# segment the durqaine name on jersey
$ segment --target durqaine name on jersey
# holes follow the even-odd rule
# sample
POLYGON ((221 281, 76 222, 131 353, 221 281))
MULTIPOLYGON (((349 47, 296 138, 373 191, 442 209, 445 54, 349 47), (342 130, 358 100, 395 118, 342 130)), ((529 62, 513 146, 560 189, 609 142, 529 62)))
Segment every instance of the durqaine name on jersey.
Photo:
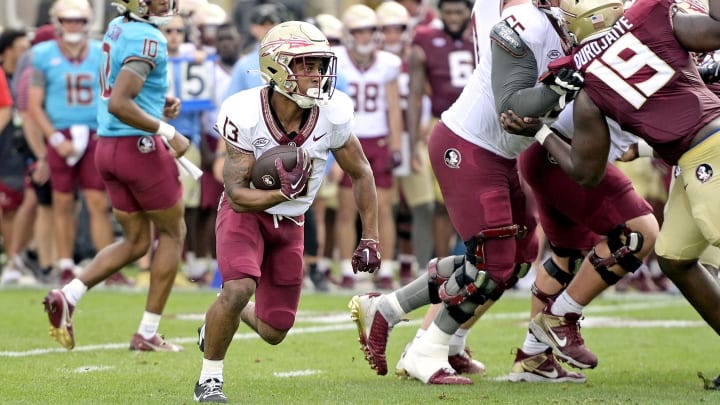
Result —
POLYGON ((624 15, 614 25, 611 29, 600 38, 584 45, 574 54, 573 58, 577 69, 581 69, 586 64, 591 61, 603 51, 609 47, 623 35, 629 32, 633 25, 624 15))

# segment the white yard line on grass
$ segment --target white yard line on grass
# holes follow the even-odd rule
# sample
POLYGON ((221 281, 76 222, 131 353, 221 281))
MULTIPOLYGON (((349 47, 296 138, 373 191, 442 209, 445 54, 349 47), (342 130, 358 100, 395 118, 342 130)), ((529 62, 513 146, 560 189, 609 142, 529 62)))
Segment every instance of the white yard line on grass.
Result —
MULTIPOLYGON (((311 316, 309 312, 299 312, 298 323, 305 322, 311 322, 315 323, 333 321, 334 323, 322 326, 296 327, 290 330, 289 334, 298 335, 350 330, 356 329, 356 325, 351 322, 347 313, 326 313, 311 316)), ((615 305, 603 305, 591 306, 586 309, 585 313, 609 313, 619 311, 637 310, 684 305, 688 305, 685 300, 675 299, 667 300, 654 300, 650 302, 627 302, 615 305)), ((23 357, 67 352, 67 349, 57 348, 49 348, 35 349, 23 351, 0 351, 0 357, 23 357)), ((705 322, 697 321, 657 321, 636 321, 647 325, 644 327, 675 327, 704 326, 705 322)), ((78 346, 73 349, 74 352, 86 352, 104 350, 128 349, 128 342, 78 346)), ((487 320, 500 319, 516 319, 521 320, 529 318, 527 310, 522 312, 496 313, 488 313, 482 318, 487 320)), ((259 339, 258 335, 253 332, 235 334, 233 340, 259 339)), ((171 341, 178 343, 195 343, 198 339, 194 337, 175 338, 171 341)), ((414 320, 407 322, 402 322, 395 327, 407 327, 420 325, 421 320, 414 320)), ((197 320, 197 314, 178 316, 178 319, 197 320)), ((583 322, 583 326, 601 326, 583 322)), ((614 325, 602 324, 602 326, 616 326, 614 325)))
POLYGON ((323 372, 320 370, 314 370, 307 369, 303 370, 298 370, 283 372, 274 372, 273 375, 279 378, 288 378, 306 376, 317 375, 323 372))

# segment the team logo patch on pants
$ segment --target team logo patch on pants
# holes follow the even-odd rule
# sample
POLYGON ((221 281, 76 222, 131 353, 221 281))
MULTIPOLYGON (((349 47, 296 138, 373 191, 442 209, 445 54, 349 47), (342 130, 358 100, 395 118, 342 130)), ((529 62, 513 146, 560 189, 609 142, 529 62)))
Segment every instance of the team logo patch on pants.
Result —
POLYGON ((150 136, 142 136, 138 139, 137 146, 139 152, 145 154, 150 153, 156 150, 156 144, 154 138, 150 136))
POLYGON ((713 171, 712 167, 708 164, 700 164, 696 169, 696 178, 702 183, 704 183, 711 179, 713 175, 713 171))
POLYGON ((455 169, 459 168, 461 160, 461 154, 457 149, 451 148, 445 151, 444 156, 444 160, 446 165, 451 168, 455 169))

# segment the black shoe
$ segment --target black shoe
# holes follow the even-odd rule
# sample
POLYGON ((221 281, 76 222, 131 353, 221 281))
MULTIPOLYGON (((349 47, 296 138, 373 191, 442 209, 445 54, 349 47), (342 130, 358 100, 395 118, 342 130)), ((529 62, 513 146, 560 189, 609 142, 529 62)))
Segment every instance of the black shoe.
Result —
POLYGON ((215 378, 207 380, 201 384, 197 382, 194 392, 194 398, 196 402, 205 403, 228 403, 228 400, 222 390, 223 384, 224 383, 215 378))
POLYGON ((198 347, 201 352, 204 352, 205 336, 205 324, 202 325, 202 326, 197 329, 198 336, 198 340, 197 343, 198 347))
POLYGON ((328 292, 329 290, 328 282, 326 274, 318 270, 314 265, 310 270, 309 277, 313 284, 316 291, 319 292, 328 292))
POLYGON ((704 383, 704 388, 707 390, 720 390, 720 374, 718 377, 713 380, 710 378, 704 376, 702 372, 698 372, 698 377, 702 379, 704 383))

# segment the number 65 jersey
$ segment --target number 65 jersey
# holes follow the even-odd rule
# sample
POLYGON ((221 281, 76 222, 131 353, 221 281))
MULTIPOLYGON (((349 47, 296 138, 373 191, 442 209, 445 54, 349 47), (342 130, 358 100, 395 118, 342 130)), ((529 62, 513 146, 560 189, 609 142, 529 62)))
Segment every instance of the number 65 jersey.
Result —
MULTIPOLYGON (((631 132, 646 140, 668 164, 674 165, 682 154, 687 151, 693 138, 700 129, 720 115, 720 100, 703 83, 689 53, 677 40, 673 32, 671 15, 674 9, 675 0, 637 0, 605 34, 588 40, 582 44, 573 52, 571 65, 585 74, 584 90, 603 113, 618 122, 624 130, 631 132), (667 106, 682 106, 682 111, 669 111, 667 106)), ((558 68, 551 63, 552 70, 558 68)))

